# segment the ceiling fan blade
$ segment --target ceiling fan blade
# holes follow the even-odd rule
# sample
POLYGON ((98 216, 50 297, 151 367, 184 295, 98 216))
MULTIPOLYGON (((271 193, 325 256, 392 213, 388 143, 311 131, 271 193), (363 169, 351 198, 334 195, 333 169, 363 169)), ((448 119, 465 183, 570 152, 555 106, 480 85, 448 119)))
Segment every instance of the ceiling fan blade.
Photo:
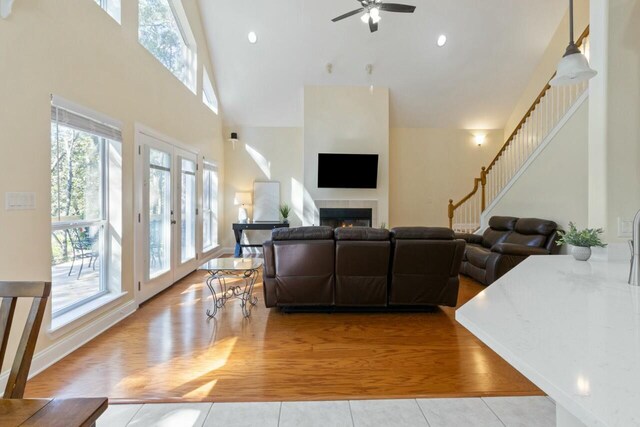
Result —
POLYGON ((354 10, 332 19, 332 22, 337 22, 341 20, 349 17, 364 11, 364 8, 360 8, 355 10, 354 10))
POLYGON ((379 5, 380 10, 391 12, 406 13, 412 13, 416 10, 416 6, 406 5, 402 4, 388 3, 383 3, 379 5))
POLYGON ((372 33, 377 31, 378 29, 378 23, 374 23, 372 18, 369 19, 369 24, 370 32, 372 33))

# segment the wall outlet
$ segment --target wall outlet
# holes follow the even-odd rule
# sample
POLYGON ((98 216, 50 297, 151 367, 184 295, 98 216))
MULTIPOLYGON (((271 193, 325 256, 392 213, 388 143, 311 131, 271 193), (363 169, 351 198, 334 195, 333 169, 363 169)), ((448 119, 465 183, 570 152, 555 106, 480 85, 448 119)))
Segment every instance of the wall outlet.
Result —
POLYGON ((633 224, 633 220, 623 219, 625 218, 618 217, 618 237, 632 237, 633 224))
POLYGON ((35 193, 31 192, 6 192, 5 195, 5 210, 34 210, 36 207, 36 198, 35 193))

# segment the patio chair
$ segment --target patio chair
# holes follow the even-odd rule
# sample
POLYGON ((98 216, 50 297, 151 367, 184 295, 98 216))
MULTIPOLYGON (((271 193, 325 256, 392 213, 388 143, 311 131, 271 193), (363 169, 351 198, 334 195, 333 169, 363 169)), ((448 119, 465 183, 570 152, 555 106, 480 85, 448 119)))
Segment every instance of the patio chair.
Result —
POLYGON ((77 278, 79 279, 84 267, 84 260, 89 259, 88 267, 95 269, 95 262, 99 259, 99 254, 94 248, 97 238, 89 234, 89 228, 81 229, 71 229, 69 235, 71 240, 73 255, 71 266, 67 276, 71 275, 76 260, 80 260, 80 267, 77 278))

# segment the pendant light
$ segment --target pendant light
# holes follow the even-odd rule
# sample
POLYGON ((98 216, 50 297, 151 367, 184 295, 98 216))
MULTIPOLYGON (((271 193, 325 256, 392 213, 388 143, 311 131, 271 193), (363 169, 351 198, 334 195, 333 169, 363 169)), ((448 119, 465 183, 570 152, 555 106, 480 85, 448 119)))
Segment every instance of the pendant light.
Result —
POLYGON ((550 81, 550 85, 555 86, 559 86, 570 85, 586 81, 596 76, 597 72, 591 68, 587 59, 575 44, 574 37, 573 0, 570 0, 570 42, 563 57, 558 65, 555 77, 550 81))

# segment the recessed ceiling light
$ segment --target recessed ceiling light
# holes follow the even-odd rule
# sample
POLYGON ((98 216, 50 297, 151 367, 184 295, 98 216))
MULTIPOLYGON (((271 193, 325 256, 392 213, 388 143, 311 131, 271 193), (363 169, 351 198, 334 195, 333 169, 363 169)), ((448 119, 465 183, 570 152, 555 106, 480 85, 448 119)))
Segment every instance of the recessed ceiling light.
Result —
POLYGON ((439 47, 443 47, 445 45, 447 41, 447 37, 444 35, 440 35, 437 40, 437 44, 439 47))
POLYGON ((255 44, 257 41, 257 34, 254 32, 252 31, 248 33, 248 39, 250 43, 255 44))

